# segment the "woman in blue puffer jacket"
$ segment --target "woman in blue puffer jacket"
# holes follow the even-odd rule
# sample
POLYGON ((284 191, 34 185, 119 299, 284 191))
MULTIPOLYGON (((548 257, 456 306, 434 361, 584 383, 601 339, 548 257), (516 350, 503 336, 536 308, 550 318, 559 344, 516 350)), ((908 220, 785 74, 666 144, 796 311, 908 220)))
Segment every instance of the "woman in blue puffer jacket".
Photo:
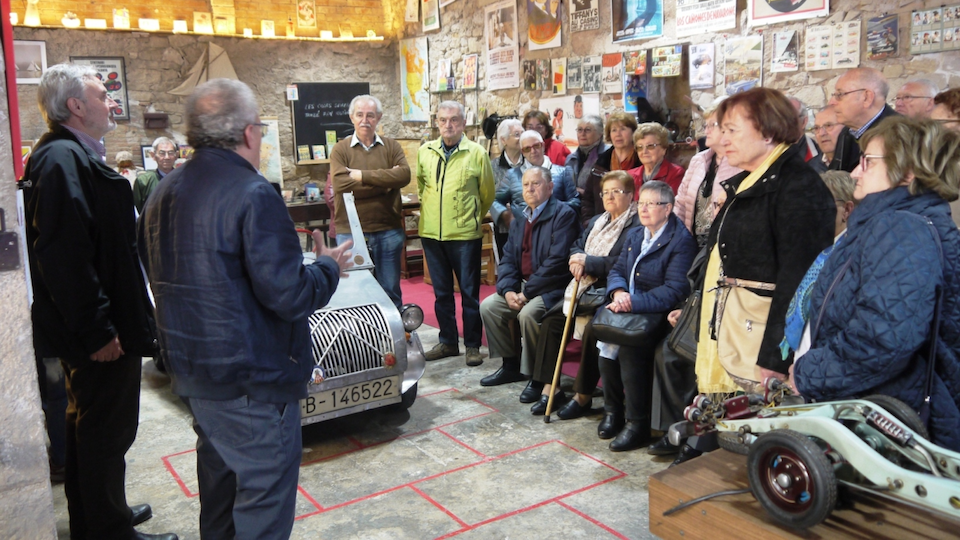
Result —
POLYGON ((808 351, 802 343, 792 368, 794 388, 802 395, 820 401, 849 399, 875 394, 892 395, 919 411, 926 395, 925 380, 937 289, 941 289, 941 313, 928 428, 934 443, 960 452, 960 234, 950 215, 948 201, 957 200, 960 177, 960 133, 952 132, 931 121, 916 121, 900 117, 886 119, 858 140, 863 151, 860 164, 851 174, 857 181, 854 197, 861 202, 851 215, 846 237, 841 239, 824 265, 811 293, 808 351))

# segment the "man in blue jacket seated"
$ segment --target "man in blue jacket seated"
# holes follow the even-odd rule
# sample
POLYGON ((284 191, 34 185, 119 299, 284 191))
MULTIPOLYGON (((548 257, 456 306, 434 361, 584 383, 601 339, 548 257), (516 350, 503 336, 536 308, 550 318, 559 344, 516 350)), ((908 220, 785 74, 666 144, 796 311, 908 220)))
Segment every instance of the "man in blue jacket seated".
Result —
MULTIPOLYGON (((522 177, 523 197, 526 204, 522 218, 513 221, 498 271, 497 294, 489 296, 481 303, 480 311, 489 344, 490 357, 502 357, 503 365, 497 372, 481 380, 482 386, 493 386, 527 379, 532 375, 542 316, 557 302, 562 300, 563 292, 570 277, 568 261, 570 247, 579 235, 579 213, 552 196, 554 186, 550 170, 540 167, 533 167, 525 172, 522 177), (523 351, 517 351, 510 331, 514 320, 519 322, 523 351)), ((532 403, 540 398, 542 384, 531 380, 520 396, 521 403, 532 403)))
POLYGON ((239 81, 216 79, 197 87, 186 103, 187 139, 196 150, 193 158, 166 178, 149 198, 138 227, 142 258, 156 299, 161 348, 172 380, 172 390, 190 407, 197 436, 197 469, 201 501, 200 528, 201 538, 288 539, 292 529, 301 452, 300 410, 298 400, 306 396, 307 384, 314 366, 306 317, 329 301, 348 262, 350 242, 332 250, 325 249, 321 233, 315 233, 318 260, 305 267, 297 234, 282 199, 258 171, 262 135, 257 102, 250 88, 239 81))

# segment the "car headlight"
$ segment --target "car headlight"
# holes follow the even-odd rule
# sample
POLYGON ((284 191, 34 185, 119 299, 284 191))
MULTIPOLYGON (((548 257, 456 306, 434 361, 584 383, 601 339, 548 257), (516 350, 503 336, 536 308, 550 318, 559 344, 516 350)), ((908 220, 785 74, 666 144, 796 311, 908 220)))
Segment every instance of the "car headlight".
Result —
POLYGON ((410 332, 416 330, 422 325, 424 318, 423 312, 421 308, 415 304, 406 304, 400 307, 401 318, 405 331, 410 332))

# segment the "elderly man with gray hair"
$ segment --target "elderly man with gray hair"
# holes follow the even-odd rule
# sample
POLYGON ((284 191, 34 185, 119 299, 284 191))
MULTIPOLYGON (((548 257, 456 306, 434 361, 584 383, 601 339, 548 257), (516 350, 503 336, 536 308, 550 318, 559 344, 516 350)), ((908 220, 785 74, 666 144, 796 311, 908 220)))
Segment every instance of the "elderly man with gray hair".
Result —
POLYGON ((934 99, 940 91, 938 86, 930 80, 924 79, 917 79, 906 82, 896 93, 895 102, 895 108, 898 113, 911 118, 920 119, 930 118, 935 106, 934 99))
POLYGON ((332 149, 330 159, 330 172, 332 176, 335 210, 335 221, 338 244, 352 239, 352 232, 344 205, 343 193, 352 193, 361 227, 375 267, 374 272, 376 279, 398 309, 402 306, 400 281, 403 250, 406 239, 402 212, 401 189, 411 183, 410 169, 402 147, 395 140, 378 135, 376 130, 383 114, 381 101, 370 94, 353 97, 349 107, 349 116, 355 130, 353 135, 338 142, 332 149))
POLYGON ((302 448, 299 400, 305 397, 314 366, 307 317, 328 302, 337 287, 342 270, 348 267, 350 241, 334 249, 325 249, 321 231, 314 231, 317 260, 304 266, 299 239, 282 198, 258 171, 262 130, 256 99, 248 86, 236 80, 215 79, 197 87, 186 102, 187 141, 196 149, 191 160, 171 173, 148 200, 139 224, 141 257, 155 295, 161 346, 172 381, 172 390, 189 406, 197 435, 197 472, 200 495, 200 536, 204 539, 288 539, 292 529, 302 448))
POLYGON ((859 165, 861 150, 857 141, 865 131, 885 117, 899 115, 894 109, 885 104, 889 90, 889 85, 881 72, 873 68, 864 67, 849 70, 837 80, 834 93, 830 96, 829 105, 835 111, 838 121, 846 126, 837 139, 833 160, 830 165, 830 169, 851 172, 859 165))
POLYGON ((157 169, 144 172, 138 176, 133 188, 134 203, 138 212, 142 212, 146 200, 163 178, 173 170, 179 154, 177 144, 168 137, 158 137, 152 144, 151 155, 158 165, 157 169))
POLYGON ((125 455, 137 435, 142 357, 152 355, 156 349, 151 307, 137 256, 136 227, 129 181, 105 164, 106 150, 100 140, 116 126, 112 113, 116 105, 92 68, 61 63, 45 71, 38 89, 38 105, 50 129, 36 145, 24 172, 26 235, 34 298, 32 309, 34 347, 39 358, 59 358, 65 374, 67 394, 65 494, 68 502, 70 538, 177 540, 174 534, 148 535, 132 528, 152 516, 150 505, 127 506, 124 487, 125 455))

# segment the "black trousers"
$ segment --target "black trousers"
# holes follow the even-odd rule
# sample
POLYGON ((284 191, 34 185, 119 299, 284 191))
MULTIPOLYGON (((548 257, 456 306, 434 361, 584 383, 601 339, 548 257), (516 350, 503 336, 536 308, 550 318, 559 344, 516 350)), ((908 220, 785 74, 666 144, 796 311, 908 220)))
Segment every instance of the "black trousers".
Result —
POLYGON ((125 497, 125 454, 135 440, 138 424, 141 368, 141 356, 125 355, 112 362, 96 362, 86 358, 61 358, 67 387, 65 493, 67 498, 70 522, 71 540, 126 540, 135 534, 131 522, 132 514, 125 497))
MULTIPOLYGON (((551 384, 559 354, 563 331, 566 321, 562 311, 546 316, 541 322, 541 332, 537 349, 533 374, 533 380, 546 384, 551 384)), ((599 353, 596 346, 597 341, 594 335, 591 320, 585 327, 582 338, 582 350, 581 359, 574 385, 574 391, 581 394, 592 395, 595 390, 600 379, 600 372, 598 366, 599 353)))
POLYGON ((683 410, 690 404, 698 392, 695 368, 695 362, 684 359, 671 350, 665 338, 656 348, 654 356, 654 380, 652 401, 653 405, 651 427, 656 430, 667 431, 673 423, 683 420, 683 410))
POLYGON ((603 382, 604 402, 605 412, 624 416, 628 421, 649 422, 651 411, 651 406, 654 362, 651 347, 620 346, 618 360, 600 357, 599 366, 603 382))

